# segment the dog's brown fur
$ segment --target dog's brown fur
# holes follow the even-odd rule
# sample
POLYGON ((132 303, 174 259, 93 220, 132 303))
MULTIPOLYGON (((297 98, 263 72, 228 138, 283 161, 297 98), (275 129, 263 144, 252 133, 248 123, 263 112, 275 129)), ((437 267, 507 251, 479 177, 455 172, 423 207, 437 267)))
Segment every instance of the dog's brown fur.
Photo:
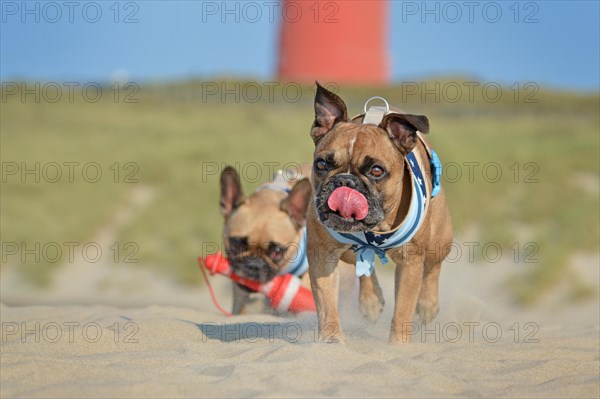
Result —
MULTIPOLYGON (((309 206, 307 220, 309 273, 318 313, 320 339, 327 342, 344 342, 344 336, 342 332, 337 308, 338 290, 338 260, 354 264, 355 256, 349 245, 340 244, 327 232, 315 204, 323 186, 339 173, 350 173, 357 177, 376 194, 373 198, 380 198, 384 216, 367 230, 387 231, 396 227, 404 218, 410 205, 411 189, 411 176, 406 170, 404 158, 414 147, 422 160, 428 161, 426 149, 416 137, 416 131, 428 132, 429 124, 426 117, 411 115, 387 115, 379 126, 361 123, 361 118, 352 121, 348 118, 345 103, 337 96, 318 85, 315 103, 315 120, 311 133, 316 146, 314 154, 315 161, 326 154, 333 154, 336 163, 324 173, 313 168, 313 200, 309 206), (383 182, 373 182, 359 170, 366 156, 374 158, 387 169, 388 176, 383 182)), ((409 243, 399 248, 389 249, 387 256, 396 263, 395 284, 395 307, 389 340, 394 343, 410 342, 411 324, 416 310, 423 322, 430 322, 439 312, 438 286, 441 264, 449 252, 452 239, 452 227, 443 189, 440 193, 430 201, 423 224, 409 243)), ((360 277, 360 311, 371 321, 377 321, 383 308, 383 298, 375 272, 370 276, 360 277)), ((431 176, 429 162, 423 162, 425 176, 431 176)), ((431 193, 431 181, 427 181, 428 192, 431 193)))

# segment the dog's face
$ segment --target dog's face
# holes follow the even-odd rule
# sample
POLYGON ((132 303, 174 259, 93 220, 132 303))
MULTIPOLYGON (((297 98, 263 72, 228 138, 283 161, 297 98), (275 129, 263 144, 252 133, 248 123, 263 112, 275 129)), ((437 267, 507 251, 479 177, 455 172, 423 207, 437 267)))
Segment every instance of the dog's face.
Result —
POLYGON ((300 230, 305 222, 307 208, 311 193, 311 186, 308 179, 302 179, 295 184, 289 195, 271 190, 259 191, 247 198, 244 197, 238 174, 232 167, 226 167, 221 176, 221 209, 225 222, 223 237, 226 254, 232 267, 238 275, 265 283, 274 278, 295 255, 300 237, 300 230))
POLYGON ((346 232, 374 230, 383 222, 386 216, 398 208, 402 195, 404 163, 404 157, 416 146, 417 130, 427 134, 430 124, 425 116, 402 114, 387 114, 378 126, 370 124, 361 124, 362 120, 351 121, 348 117, 346 106, 340 97, 318 85, 315 101, 315 119, 310 133, 315 143, 313 175, 316 211, 321 223, 335 231, 346 232))

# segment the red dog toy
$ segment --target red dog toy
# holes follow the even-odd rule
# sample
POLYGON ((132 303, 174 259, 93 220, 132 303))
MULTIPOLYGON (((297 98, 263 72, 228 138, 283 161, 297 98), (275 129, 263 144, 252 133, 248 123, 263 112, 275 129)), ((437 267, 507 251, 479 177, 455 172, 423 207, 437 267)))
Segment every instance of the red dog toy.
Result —
POLYGON ((301 286, 301 279, 293 274, 278 275, 272 280, 267 283, 263 284, 255 280, 243 278, 236 274, 230 266, 229 262, 220 252, 204 257, 198 258, 200 267, 204 266, 210 271, 212 275, 219 274, 226 276, 237 283, 243 285, 251 290, 265 294, 270 301, 271 307, 281 312, 289 312, 296 313, 306 311, 315 312, 316 308, 312 292, 308 289, 301 286))

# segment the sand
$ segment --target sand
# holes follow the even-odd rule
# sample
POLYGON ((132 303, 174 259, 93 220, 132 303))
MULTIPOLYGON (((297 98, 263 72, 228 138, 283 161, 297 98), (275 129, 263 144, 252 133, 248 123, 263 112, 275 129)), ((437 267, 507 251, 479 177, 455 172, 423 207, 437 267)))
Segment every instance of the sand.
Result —
MULTIPOLYGON (((169 296, 168 290, 140 291, 117 297, 113 291, 88 292, 88 297, 73 298, 66 294, 30 292, 3 281, 1 313, 2 328, 0 392, 2 398, 25 397, 303 397, 311 396, 396 397, 563 397, 596 398, 600 396, 600 339, 598 299, 576 304, 559 305, 558 298, 549 298, 535 308, 523 309, 513 306, 499 276, 506 276, 506 267, 467 265, 447 265, 442 274, 442 309, 436 323, 415 334, 413 344, 391 347, 387 342, 391 312, 392 276, 381 275, 387 300, 386 310, 377 324, 371 325, 361 319, 356 309, 355 286, 341 298, 343 327, 348 341, 345 346, 316 343, 316 319, 314 313, 285 318, 269 315, 247 315, 229 318, 218 313, 211 304, 206 290, 173 288, 169 296), (145 291, 147 304, 140 303, 145 291)), ((228 284, 223 278, 213 277, 220 300, 229 305, 228 284)), ((597 278, 597 264, 590 266, 587 259, 583 268, 589 279, 597 278)), ((152 290, 150 282, 139 286, 152 290)))

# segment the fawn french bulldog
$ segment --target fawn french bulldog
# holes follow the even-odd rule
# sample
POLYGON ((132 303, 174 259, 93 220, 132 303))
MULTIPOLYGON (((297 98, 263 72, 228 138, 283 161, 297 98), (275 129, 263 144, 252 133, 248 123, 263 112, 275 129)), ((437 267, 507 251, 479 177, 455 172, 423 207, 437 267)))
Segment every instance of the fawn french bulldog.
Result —
POLYGON ((341 329, 337 305, 338 294, 339 260, 354 264, 360 281, 359 300, 361 313, 370 320, 375 321, 379 318, 384 302, 374 268, 375 255, 385 264, 390 259, 396 264, 395 281, 395 306, 390 335, 391 343, 410 342, 413 318, 416 310, 423 322, 429 322, 439 313, 438 282, 442 262, 449 253, 452 236, 451 218, 446 204, 444 190, 440 188, 441 163, 422 135, 429 132, 429 122, 426 116, 408 114, 396 109, 373 107, 366 113, 350 119, 343 99, 317 84, 315 103, 315 118, 310 134, 315 144, 312 174, 313 193, 307 216, 307 250, 310 280, 317 308, 320 340, 328 342, 344 342, 344 336, 341 329))

